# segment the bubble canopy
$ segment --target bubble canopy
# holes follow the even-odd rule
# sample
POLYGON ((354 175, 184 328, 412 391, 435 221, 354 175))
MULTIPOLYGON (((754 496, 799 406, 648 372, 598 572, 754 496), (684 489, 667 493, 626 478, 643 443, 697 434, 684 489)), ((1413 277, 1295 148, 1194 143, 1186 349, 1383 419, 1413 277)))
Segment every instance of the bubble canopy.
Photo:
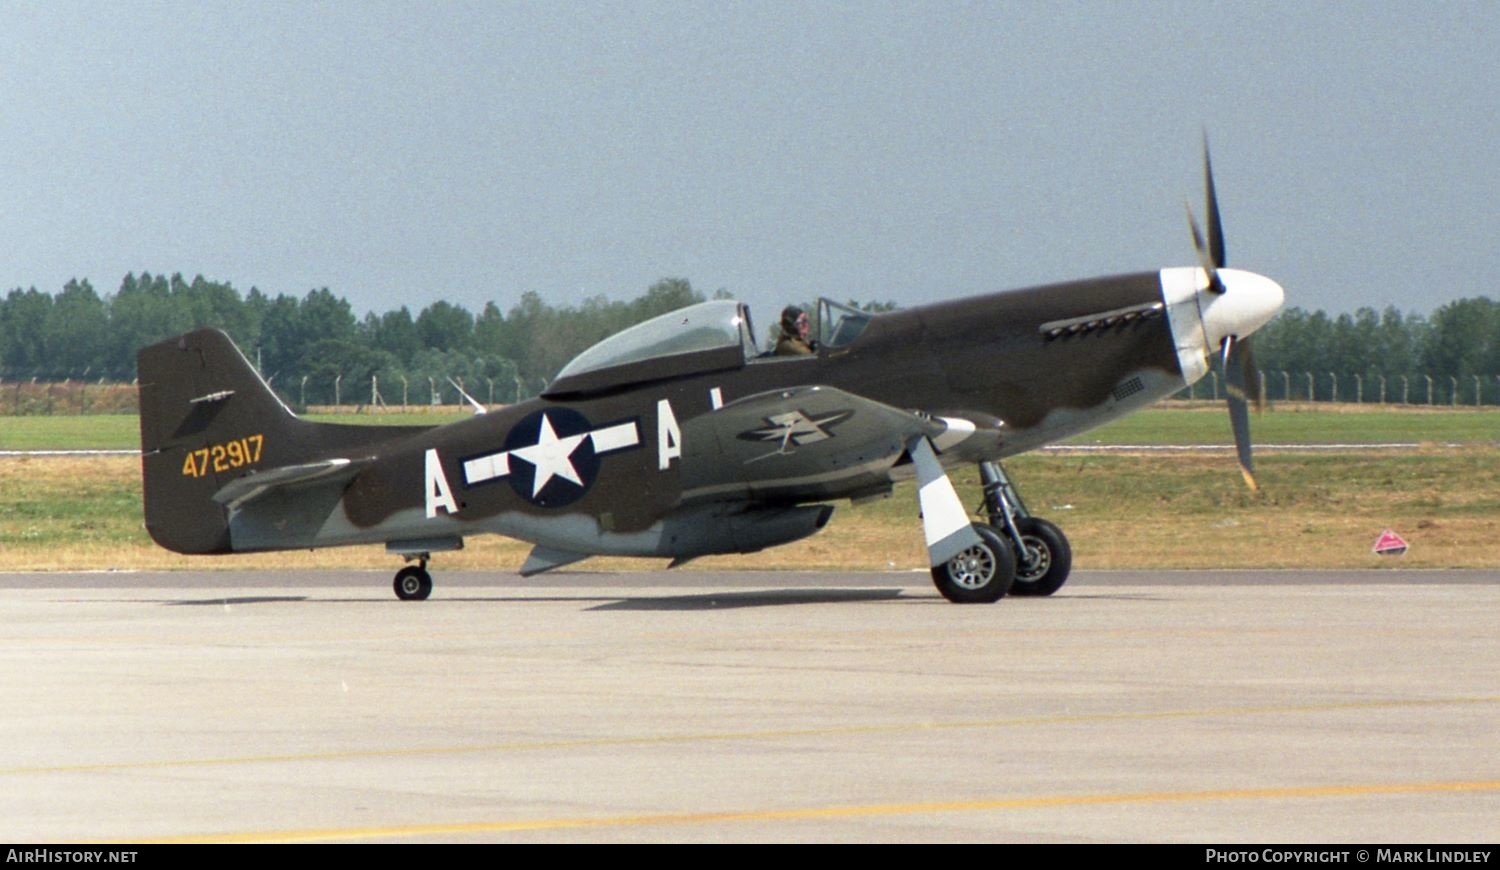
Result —
POLYGON ((560 379, 640 361, 716 349, 745 347, 750 354, 755 350, 749 331, 748 314, 741 303, 731 300, 714 300, 683 308, 645 321, 599 342, 573 359, 556 376, 560 379))

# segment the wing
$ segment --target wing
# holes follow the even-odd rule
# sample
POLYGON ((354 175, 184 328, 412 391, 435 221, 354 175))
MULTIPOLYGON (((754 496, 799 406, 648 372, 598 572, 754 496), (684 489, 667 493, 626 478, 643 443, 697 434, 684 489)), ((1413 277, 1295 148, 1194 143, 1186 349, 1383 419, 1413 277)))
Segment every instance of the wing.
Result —
MULTIPOLYGON (((979 428, 973 419, 932 415, 896 408, 829 386, 807 386, 752 395, 689 421, 684 430, 684 502, 745 497, 753 501, 795 503, 843 498, 858 500, 890 494, 894 479, 907 471, 915 475, 930 559, 937 566, 980 541, 937 456, 976 437, 979 428)), ((998 437, 998 427, 991 427, 984 437, 998 437)))
POLYGON ((954 417, 938 417, 893 407, 830 386, 804 386, 747 396, 687 422, 684 427, 683 494, 684 502, 728 498, 797 502, 873 496, 889 492, 895 468, 909 464, 908 445, 913 438, 928 438, 939 453, 971 437, 976 429, 971 421, 954 417))

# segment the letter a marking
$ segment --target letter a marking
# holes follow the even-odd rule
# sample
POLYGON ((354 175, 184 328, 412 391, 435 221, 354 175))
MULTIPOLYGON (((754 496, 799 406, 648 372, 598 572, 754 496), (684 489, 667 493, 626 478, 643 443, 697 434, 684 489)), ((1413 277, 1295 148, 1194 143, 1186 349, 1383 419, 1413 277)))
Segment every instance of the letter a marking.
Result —
POLYGON ((456 514, 458 510, 436 449, 427 449, 425 455, 425 505, 427 518, 434 518, 440 508, 451 514, 456 514))

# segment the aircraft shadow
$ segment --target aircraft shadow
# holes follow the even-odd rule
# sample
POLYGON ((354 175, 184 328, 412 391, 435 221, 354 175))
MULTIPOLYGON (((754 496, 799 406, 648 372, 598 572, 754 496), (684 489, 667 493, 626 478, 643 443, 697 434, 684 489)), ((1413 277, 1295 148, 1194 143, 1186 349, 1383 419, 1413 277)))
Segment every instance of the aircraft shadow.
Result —
POLYGON ((902 597, 901 589, 791 589, 787 590, 765 590, 656 597, 626 598, 589 608, 598 611, 624 610, 629 611, 692 611, 792 605, 844 603, 889 600, 902 597))
MULTIPOLYGON (((763 590, 638 598, 558 596, 446 597, 422 604, 383 599, 377 603, 403 607, 440 605, 446 603, 525 604, 534 603, 595 603, 588 611, 702 611, 774 606, 849 603, 898 599, 902 597, 901 589, 793 589, 789 590, 763 590)), ((330 604, 371 604, 369 599, 334 599, 303 596, 221 596, 200 599, 160 600, 153 602, 165 606, 220 606, 299 603, 330 604)))
POLYGON ((180 600, 161 602, 168 606, 219 606, 274 603, 291 603, 307 601, 308 596, 248 596, 246 597, 220 597, 197 600, 180 600))
MULTIPOLYGON (((528 596, 522 595, 445 597, 423 604, 381 599, 377 603, 392 606, 439 606, 443 604, 475 604, 594 603, 587 611, 704 611, 818 604, 841 604, 901 600, 908 603, 943 604, 941 598, 904 595, 901 588, 888 589, 794 589, 715 592, 686 595, 635 597, 528 596)), ((219 606, 300 603, 325 604, 371 604, 369 598, 315 598, 307 596, 239 596, 157 601, 150 602, 166 606, 219 606)), ((1164 596, 1148 594, 1095 593, 1091 594, 1070 594, 1059 600, 1155 601, 1165 600, 1164 596)), ((1026 603, 1030 599, 1015 599, 1016 603, 1026 603)))

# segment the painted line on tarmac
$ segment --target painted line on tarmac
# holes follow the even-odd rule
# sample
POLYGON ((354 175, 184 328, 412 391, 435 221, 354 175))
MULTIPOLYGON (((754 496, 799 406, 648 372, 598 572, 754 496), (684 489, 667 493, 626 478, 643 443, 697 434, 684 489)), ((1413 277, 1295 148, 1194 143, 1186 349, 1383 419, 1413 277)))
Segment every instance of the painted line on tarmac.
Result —
MULTIPOLYGON (((1256 453, 1376 450, 1414 450, 1423 447, 1453 449, 1469 446, 1482 446, 1484 442, 1463 443, 1459 442, 1389 442, 1355 443, 1346 442, 1321 444, 1300 443, 1284 444, 1255 444, 1256 453)), ((1039 448, 1039 452, 1063 454, 1101 452, 1129 453, 1142 452, 1175 453, 1209 452, 1218 453, 1233 453, 1237 448, 1233 445, 1209 444, 1192 445, 1182 444, 1148 445, 1099 445, 1049 445, 1039 448)))
POLYGON ((0 451, 0 458, 55 457, 84 456, 140 456, 140 449, 67 449, 23 450, 5 449, 0 451))
POLYGON ((1005 719, 800 728, 526 741, 470 745, 353 750, 281 754, 111 762, 0 768, 0 777, 57 774, 80 774, 137 770, 299 763, 576 749, 833 737, 856 735, 906 734, 935 731, 972 730, 1078 724, 1246 716, 1317 714, 1367 710, 1417 709, 1437 707, 1500 704, 1500 695, 1403 700, 1397 699, 1298 705, 1279 705, 1023 717, 1005 719))
POLYGON ((1407 782, 1188 791, 1054 795, 946 801, 828 806, 778 809, 642 814, 593 817, 545 818, 369 827, 312 829, 188 835, 143 841, 157 843, 268 843, 315 842, 562 830, 585 830, 778 821, 796 821, 965 812, 989 812, 1117 805, 1362 797, 1442 793, 1457 794, 1500 791, 1500 780, 1407 782))

